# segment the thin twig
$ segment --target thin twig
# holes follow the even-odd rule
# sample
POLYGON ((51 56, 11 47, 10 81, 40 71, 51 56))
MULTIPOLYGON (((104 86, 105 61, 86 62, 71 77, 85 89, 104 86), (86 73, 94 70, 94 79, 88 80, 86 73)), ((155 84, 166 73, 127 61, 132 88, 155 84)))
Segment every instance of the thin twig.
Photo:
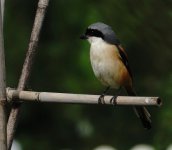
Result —
MULTIPOLYGON (((30 39, 30 41, 28 49, 22 71, 19 82, 17 90, 20 91, 25 89, 30 76, 35 56, 37 46, 41 29, 45 14, 47 6, 48 6, 49 0, 39 0, 37 10, 33 27, 30 39)), ((12 149, 11 148, 12 143, 15 131, 17 125, 20 108, 21 103, 13 103, 11 112, 8 120, 7 131, 7 140, 8 150, 12 149)))
POLYGON ((0 150, 7 150, 7 141, 6 124, 6 82, 5 73, 6 75, 5 70, 5 61, 4 46, 3 29, 3 16, 2 16, 4 9, 4 2, 0 1, 0 150))
MULTIPOLYGON (((25 91, 20 91, 7 88, 7 100, 11 102, 12 101, 18 101, 37 102, 49 102, 64 103, 68 103, 87 104, 98 104, 98 99, 100 95, 96 95, 80 94, 59 93, 43 92, 25 91)), ((115 101, 115 105, 131 105, 150 106, 160 106, 162 103, 160 98, 158 97, 144 97, 122 96, 118 96, 115 101)), ((110 105, 114 105, 114 103, 110 102, 110 98, 111 100, 112 96, 105 96, 104 99, 104 104, 110 105)))

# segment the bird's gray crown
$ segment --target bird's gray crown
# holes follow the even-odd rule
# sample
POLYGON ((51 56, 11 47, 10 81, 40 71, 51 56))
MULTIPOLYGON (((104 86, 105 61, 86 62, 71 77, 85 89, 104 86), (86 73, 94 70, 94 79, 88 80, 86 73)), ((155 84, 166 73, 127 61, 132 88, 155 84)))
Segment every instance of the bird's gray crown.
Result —
POLYGON ((92 24, 89 26, 88 27, 87 31, 88 30, 96 30, 100 32, 101 34, 102 32, 103 38, 104 40, 109 43, 114 44, 120 44, 119 40, 117 38, 115 33, 110 26, 105 24, 101 22, 97 22, 97 23, 92 24))

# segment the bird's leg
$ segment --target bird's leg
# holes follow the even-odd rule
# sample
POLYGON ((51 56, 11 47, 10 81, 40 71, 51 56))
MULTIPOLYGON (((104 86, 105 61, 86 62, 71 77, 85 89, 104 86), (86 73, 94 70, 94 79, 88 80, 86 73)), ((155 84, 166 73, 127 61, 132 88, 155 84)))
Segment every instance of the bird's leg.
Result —
POLYGON ((121 88, 119 89, 118 89, 117 93, 110 99, 110 103, 114 105, 116 105, 116 100, 117 96, 119 96, 121 92, 121 88))
POLYGON ((100 96, 98 99, 98 104, 104 104, 105 103, 104 98, 104 97, 107 93, 107 92, 110 88, 110 86, 108 86, 100 96))

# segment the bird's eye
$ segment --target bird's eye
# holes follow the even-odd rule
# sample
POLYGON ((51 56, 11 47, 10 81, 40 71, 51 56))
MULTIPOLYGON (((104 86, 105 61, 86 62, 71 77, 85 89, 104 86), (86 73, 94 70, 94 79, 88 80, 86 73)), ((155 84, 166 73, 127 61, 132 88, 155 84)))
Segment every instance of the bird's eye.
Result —
POLYGON ((90 29, 89 31, 89 35, 92 36, 96 35, 95 34, 95 30, 94 29, 90 29))
POLYGON ((92 29, 89 34, 92 36, 94 35, 94 31, 92 29))
POLYGON ((91 29, 87 29, 85 34, 91 36, 93 36, 94 31, 91 29))

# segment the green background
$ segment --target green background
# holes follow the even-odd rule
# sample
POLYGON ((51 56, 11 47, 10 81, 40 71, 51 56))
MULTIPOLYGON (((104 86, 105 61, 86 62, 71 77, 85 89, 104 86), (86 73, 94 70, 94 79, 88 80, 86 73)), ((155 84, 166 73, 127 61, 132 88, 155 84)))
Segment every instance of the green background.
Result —
MULTIPOLYGON (((134 114, 130 107, 121 107, 89 105, 83 105, 40 103, 23 103, 20 118, 16 134, 16 139, 21 143, 24 150, 51 150, 58 149, 87 150, 103 144, 110 145, 120 150, 127 150, 137 144, 143 143, 152 145, 158 150, 165 149, 172 141, 172 103, 171 99, 172 95, 172 0, 105 0, 67 0, 51 0, 48 8, 40 38, 36 57, 30 80, 26 88, 35 91, 45 91, 69 93, 101 94, 104 88, 95 77, 91 68, 89 57, 89 46, 88 42, 81 41, 79 37, 85 30, 87 26, 97 21, 101 21, 112 26, 128 54, 130 64, 134 77, 135 88, 138 94, 142 96, 161 96, 164 105, 160 108, 152 107, 148 108, 152 114, 153 128, 149 131, 144 130, 139 121, 134 114)), ((17 86, 29 41, 33 22, 38 1, 32 0, 25 1, 21 0, 6 1, 4 29, 6 62, 7 86, 15 88, 17 86)), ((115 90, 112 90, 110 94, 115 94, 115 90)))

